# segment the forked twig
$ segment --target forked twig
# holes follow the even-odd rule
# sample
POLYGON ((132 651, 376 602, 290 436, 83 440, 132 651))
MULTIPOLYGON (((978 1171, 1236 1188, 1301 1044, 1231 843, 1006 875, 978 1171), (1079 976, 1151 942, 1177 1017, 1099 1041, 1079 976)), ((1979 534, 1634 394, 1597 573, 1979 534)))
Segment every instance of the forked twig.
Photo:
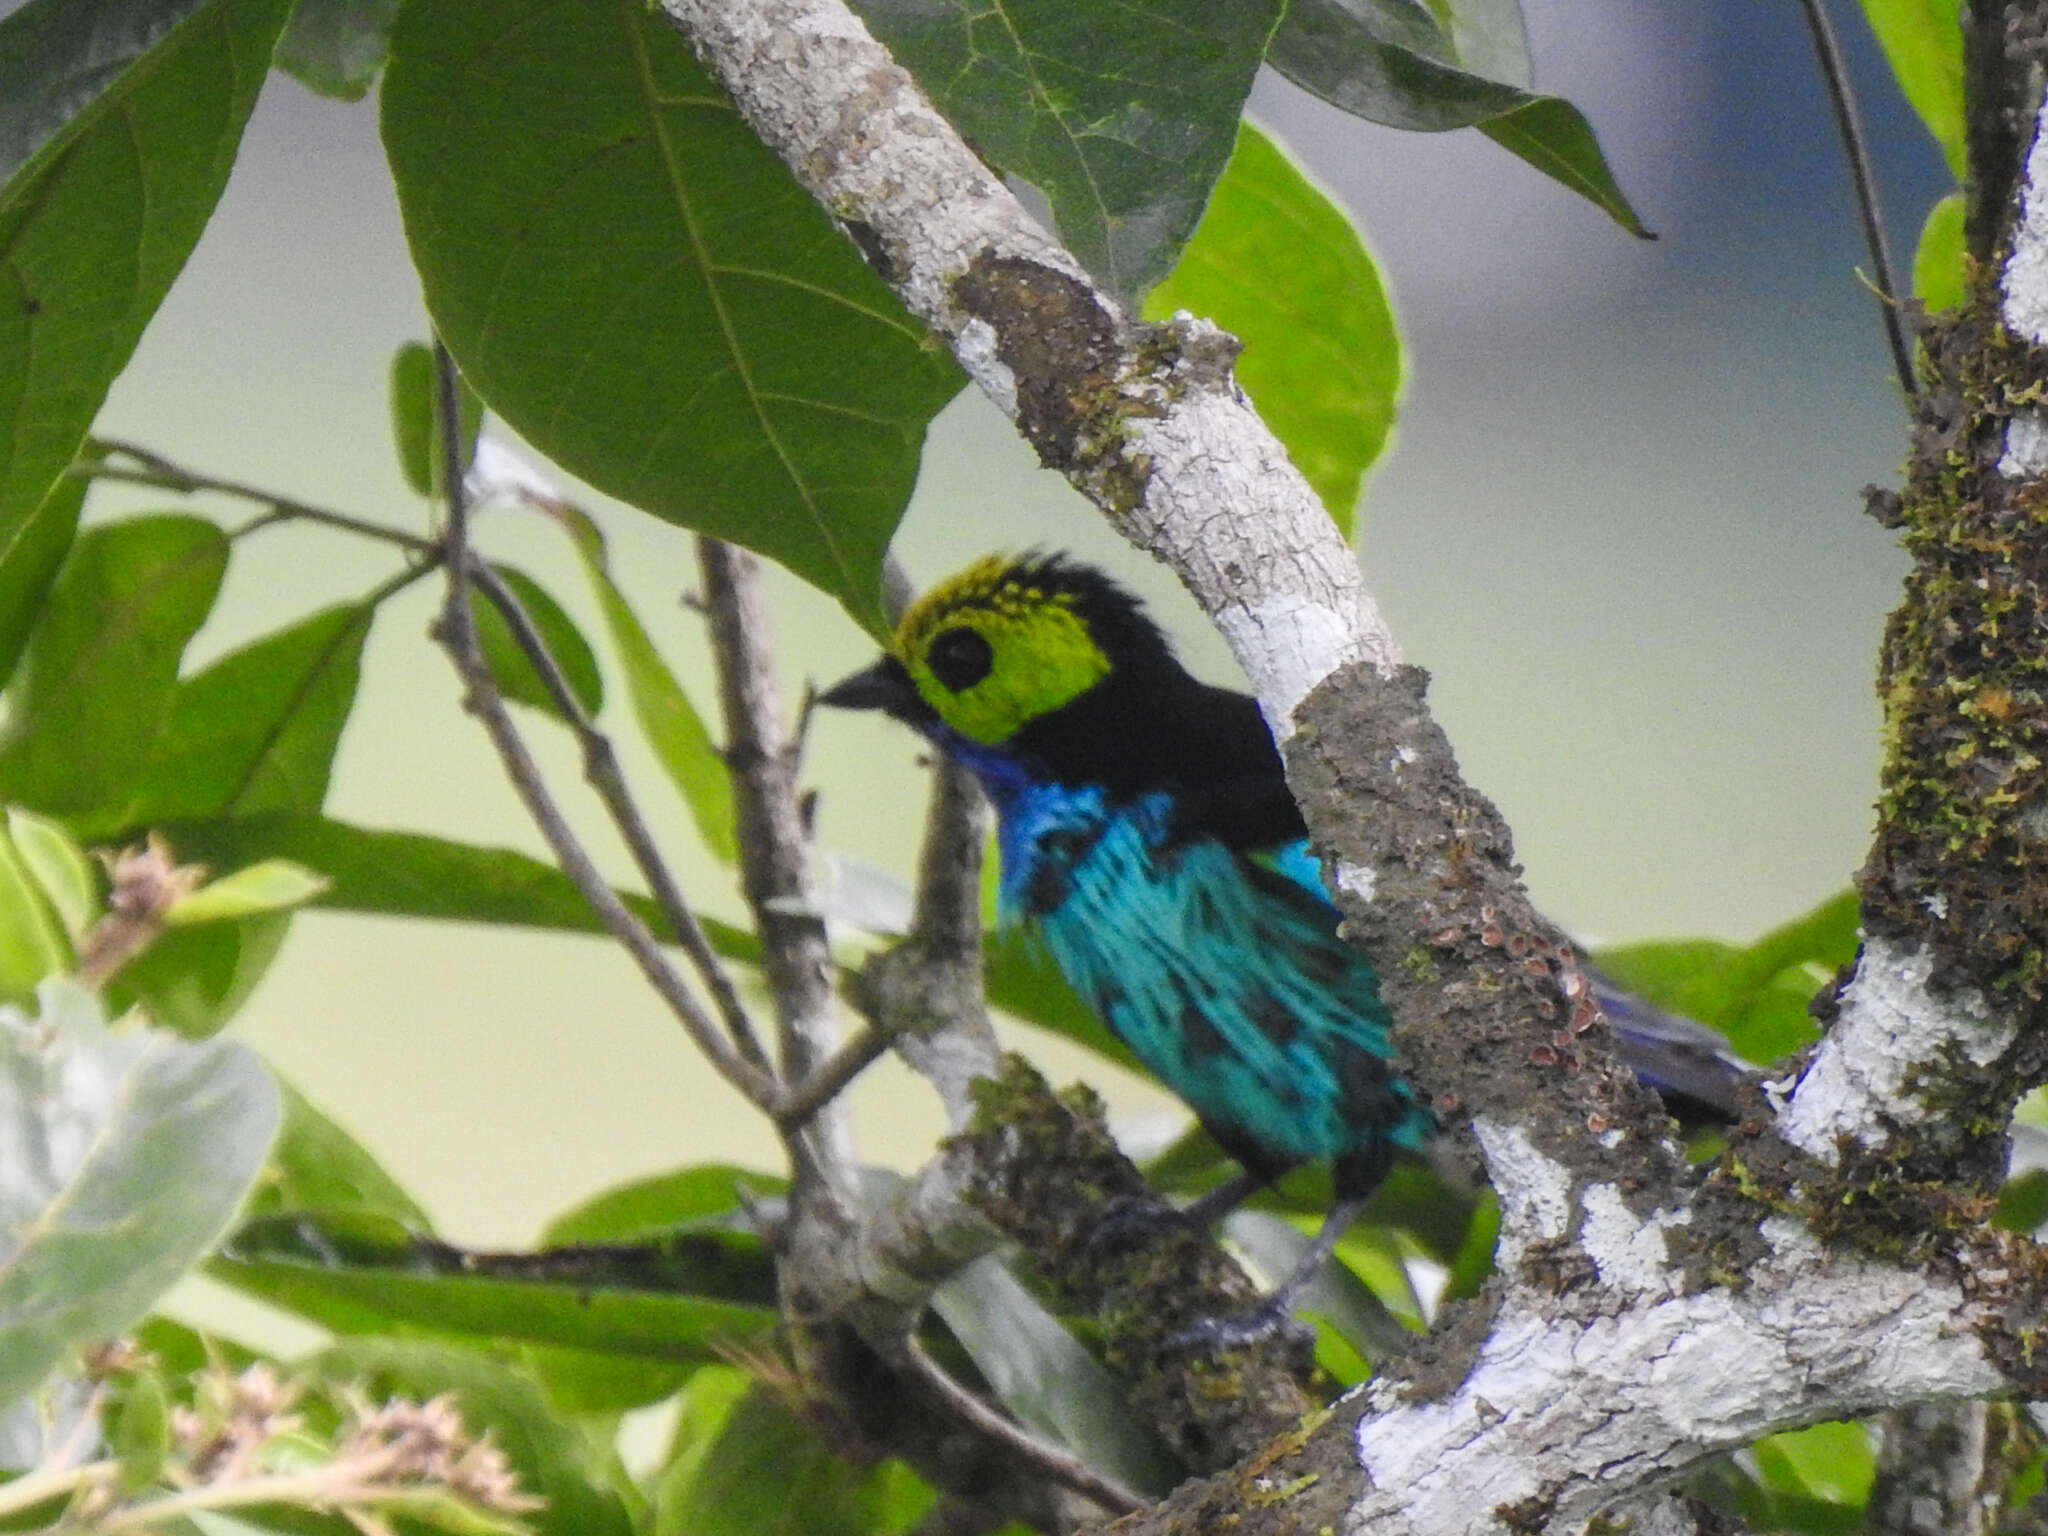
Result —
POLYGON ((699 974, 740 1056, 765 1073, 773 1070, 733 980, 683 896, 631 794, 610 739, 587 713, 518 597, 485 562, 471 560, 468 577, 502 615, 518 647, 533 666, 552 702, 577 738, 583 756, 585 776, 601 800, 631 854, 673 936, 699 974))
POLYGON ((742 1057, 704 1010, 681 976, 671 967, 656 937, 619 899, 562 816, 518 730, 482 652, 469 602, 472 585, 482 589, 477 563, 468 546, 468 506, 463 481, 453 363, 437 341, 435 350, 438 409, 449 502, 442 552, 448 580, 447 598, 432 633, 449 655, 464 685, 464 705, 484 726, 513 785, 562 868, 606 928, 623 945, 713 1068, 756 1106, 773 1116, 783 1093, 774 1075, 742 1057))

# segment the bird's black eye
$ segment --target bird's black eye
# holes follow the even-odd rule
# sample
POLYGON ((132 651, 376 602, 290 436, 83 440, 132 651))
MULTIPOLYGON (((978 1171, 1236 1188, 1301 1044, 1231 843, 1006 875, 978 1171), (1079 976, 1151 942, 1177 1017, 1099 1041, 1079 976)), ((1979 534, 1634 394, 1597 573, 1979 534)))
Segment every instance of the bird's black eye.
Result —
POLYGON ((953 627, 938 633, 927 648, 925 660, 933 676, 950 691, 957 693, 973 686, 987 676, 992 666, 992 650, 986 638, 976 630, 968 627, 953 627))

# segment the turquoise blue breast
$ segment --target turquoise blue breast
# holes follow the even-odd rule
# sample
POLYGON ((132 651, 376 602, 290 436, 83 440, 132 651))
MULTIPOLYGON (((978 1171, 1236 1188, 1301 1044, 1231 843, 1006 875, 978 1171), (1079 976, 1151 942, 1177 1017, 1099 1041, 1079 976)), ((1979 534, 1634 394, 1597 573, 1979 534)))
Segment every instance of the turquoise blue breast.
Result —
POLYGON ((1431 1120, 1392 1069, 1388 1019, 1369 965, 1342 940, 1305 843, 1292 845, 1265 859, 1250 859, 1210 837, 1174 838, 1169 798, 1158 793, 1112 808, 1101 791, 1012 781, 989 785, 999 813, 1002 915, 1035 929, 1066 978, 1106 1023, 1237 1157, 1266 1165, 1384 1153, 1389 1144, 1417 1148, 1432 1132, 1431 1120))

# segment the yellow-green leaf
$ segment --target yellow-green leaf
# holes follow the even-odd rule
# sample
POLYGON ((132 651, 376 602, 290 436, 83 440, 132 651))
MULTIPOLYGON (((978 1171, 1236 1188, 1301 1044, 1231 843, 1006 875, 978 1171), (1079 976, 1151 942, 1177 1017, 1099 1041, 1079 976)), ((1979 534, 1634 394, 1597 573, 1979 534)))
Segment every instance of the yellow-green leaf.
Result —
POLYGON ((1404 368, 1399 335, 1378 266, 1352 223, 1266 133, 1246 124, 1199 226, 1174 269, 1146 301, 1145 314, 1158 320, 1182 308, 1213 319, 1244 342, 1237 378, 1348 537, 1364 474, 1381 452, 1392 426, 1404 368))
POLYGON ((312 900, 326 888, 326 880, 301 865, 276 858, 256 864, 212 882, 171 905, 164 915, 167 927, 187 927, 287 910, 312 900))

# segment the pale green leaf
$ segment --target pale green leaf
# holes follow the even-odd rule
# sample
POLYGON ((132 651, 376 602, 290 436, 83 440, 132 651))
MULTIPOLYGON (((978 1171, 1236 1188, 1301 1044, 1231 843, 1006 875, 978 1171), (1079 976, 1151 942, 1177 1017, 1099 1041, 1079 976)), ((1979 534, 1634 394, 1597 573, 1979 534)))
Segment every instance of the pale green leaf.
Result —
POLYGON ((1916 245, 1912 269, 1912 291, 1930 314, 1960 305, 1966 295, 1964 264, 1965 199, 1961 192, 1951 192, 1939 200, 1929 212, 1916 245))
POLYGON ((1964 53, 1959 0, 1862 0, 1864 14, 1876 35, 1904 95, 1940 145, 1952 175, 1960 182, 1966 173, 1964 53))
POLYGON ((58 823, 13 806, 5 814, 6 827, 23 864, 60 921, 66 936, 75 942, 97 918, 100 912, 99 879, 94 865, 74 838, 58 823))
POLYGON ((164 913, 164 922, 171 928, 188 927, 286 911, 314 900, 326 887, 327 881, 310 870, 284 859, 263 861, 213 881, 174 902, 164 913))
POLYGON ((0 1403, 26 1392, 73 1346, 119 1332, 134 1322, 218 1238, 254 1181, 278 1122, 277 1094, 261 1062, 232 1042, 188 1043, 157 1032, 110 1033, 91 994, 54 980, 41 988, 42 1017, 33 1022, 0 1010, 0 1403))
POLYGON ((0 1003, 27 1003, 43 978, 68 970, 73 957, 63 927, 11 836, 0 832, 0 1003))

